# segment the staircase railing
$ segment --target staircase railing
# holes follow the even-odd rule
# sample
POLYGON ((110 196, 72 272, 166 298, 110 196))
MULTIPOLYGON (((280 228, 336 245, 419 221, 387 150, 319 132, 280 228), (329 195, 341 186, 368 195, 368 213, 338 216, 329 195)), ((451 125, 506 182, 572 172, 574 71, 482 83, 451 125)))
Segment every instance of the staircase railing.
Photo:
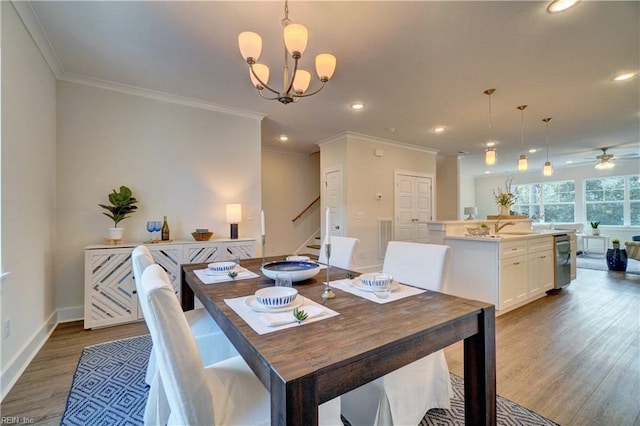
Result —
POLYGON ((301 218, 312 206, 320 200, 320 196, 319 196, 313 201, 294 218, 293 217, 292 222, 294 222, 301 218))

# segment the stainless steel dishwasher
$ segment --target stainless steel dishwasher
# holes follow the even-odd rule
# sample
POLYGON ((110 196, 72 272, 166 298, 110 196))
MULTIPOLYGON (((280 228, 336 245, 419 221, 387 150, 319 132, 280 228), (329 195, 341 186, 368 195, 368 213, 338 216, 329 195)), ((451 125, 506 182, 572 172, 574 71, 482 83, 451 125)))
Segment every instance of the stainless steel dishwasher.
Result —
POLYGON ((559 289, 571 283, 571 252, 569 235, 564 234, 554 236, 555 267, 554 278, 554 289, 559 289))

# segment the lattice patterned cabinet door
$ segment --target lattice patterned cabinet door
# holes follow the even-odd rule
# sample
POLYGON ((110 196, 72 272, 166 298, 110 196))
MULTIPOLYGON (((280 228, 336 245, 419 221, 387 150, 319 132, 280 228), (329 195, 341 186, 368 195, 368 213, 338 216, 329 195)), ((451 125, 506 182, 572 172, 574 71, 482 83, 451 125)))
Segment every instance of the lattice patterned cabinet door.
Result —
POLYGON ((134 321, 138 319, 138 307, 130 255, 131 249, 85 250, 85 315, 84 328, 90 328, 134 321))
POLYGON ((204 243, 200 244, 189 244, 185 246, 185 263, 209 263, 218 261, 222 259, 222 252, 221 245, 217 243, 204 243))
POLYGON ((147 246, 149 249, 156 263, 163 267, 169 276, 173 289, 179 300, 180 300, 181 291, 180 274, 180 267, 183 257, 183 246, 179 245, 160 245, 147 246))
POLYGON ((255 243, 254 239, 249 241, 244 241, 224 243, 223 250, 223 259, 228 260, 233 259, 237 255, 242 259, 252 258, 255 257, 255 243))

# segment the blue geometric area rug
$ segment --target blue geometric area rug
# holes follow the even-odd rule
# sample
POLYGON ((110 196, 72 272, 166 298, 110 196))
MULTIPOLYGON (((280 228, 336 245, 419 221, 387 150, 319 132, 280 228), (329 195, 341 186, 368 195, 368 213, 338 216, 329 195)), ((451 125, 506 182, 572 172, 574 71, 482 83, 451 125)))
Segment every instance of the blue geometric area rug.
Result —
MULTIPOLYGON (((143 425, 143 418, 148 392, 145 377, 148 360, 152 345, 150 335, 145 335, 106 343, 84 348, 77 367, 61 423, 62 426, 87 426, 120 425, 135 426, 143 425)), ((464 425, 464 382, 461 377, 451 374, 454 395, 451 401, 451 410, 435 409, 429 410, 421 422, 420 426, 464 425)), ((521 406, 502 397, 497 396, 497 425, 502 426, 558 426, 557 424, 521 406)), ((349 425, 348 420, 343 418, 344 424, 349 425)))
POLYGON ((96 345, 84 348, 77 366, 61 423, 62 426, 121 425, 142 425, 148 390, 145 380, 145 375, 152 344, 150 336, 145 335, 96 345))

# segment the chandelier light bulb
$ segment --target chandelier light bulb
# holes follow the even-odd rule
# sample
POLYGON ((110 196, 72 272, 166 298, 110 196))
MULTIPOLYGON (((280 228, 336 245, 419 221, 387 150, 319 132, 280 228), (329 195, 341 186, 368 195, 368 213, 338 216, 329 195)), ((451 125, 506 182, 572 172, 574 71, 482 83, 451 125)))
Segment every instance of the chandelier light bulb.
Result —
POLYGON ((257 63, 252 66, 250 70, 250 78, 254 87, 259 89, 263 87, 263 83, 264 85, 268 84, 270 72, 269 67, 263 64, 257 63), (254 72, 258 77, 254 76, 254 72), (261 84, 258 78, 259 78, 262 82, 261 84))
POLYGON ((246 31, 239 34, 238 39, 239 48, 242 56, 247 62, 251 63, 257 61, 261 53, 262 47, 262 41, 261 37, 257 33, 253 32, 246 31))
POLYGON ((306 49, 308 40, 308 30, 304 25, 292 23, 285 26, 284 29, 284 39, 286 47, 289 52, 294 58, 299 57, 303 54, 306 49))
POLYGON ((552 176, 553 174, 553 169, 552 164, 548 161, 546 161, 543 168, 543 175, 546 176, 552 176))
POLYGON ((293 83, 294 90, 299 94, 303 94, 308 88, 310 84, 311 79, 311 75, 308 71, 302 70, 298 70, 295 75, 293 83))
POLYGON ((490 147, 486 149, 485 156, 485 164, 488 165, 495 165, 496 161, 496 152, 494 148, 490 147))
POLYGON ((526 155, 522 154, 523 155, 520 155, 518 162, 518 170, 521 171, 526 171, 528 168, 528 161, 526 155))
POLYGON ((333 75, 335 71, 336 65, 336 58, 334 55, 327 53, 323 53, 316 56, 316 70, 317 74, 321 81, 325 82, 329 80, 333 75))

